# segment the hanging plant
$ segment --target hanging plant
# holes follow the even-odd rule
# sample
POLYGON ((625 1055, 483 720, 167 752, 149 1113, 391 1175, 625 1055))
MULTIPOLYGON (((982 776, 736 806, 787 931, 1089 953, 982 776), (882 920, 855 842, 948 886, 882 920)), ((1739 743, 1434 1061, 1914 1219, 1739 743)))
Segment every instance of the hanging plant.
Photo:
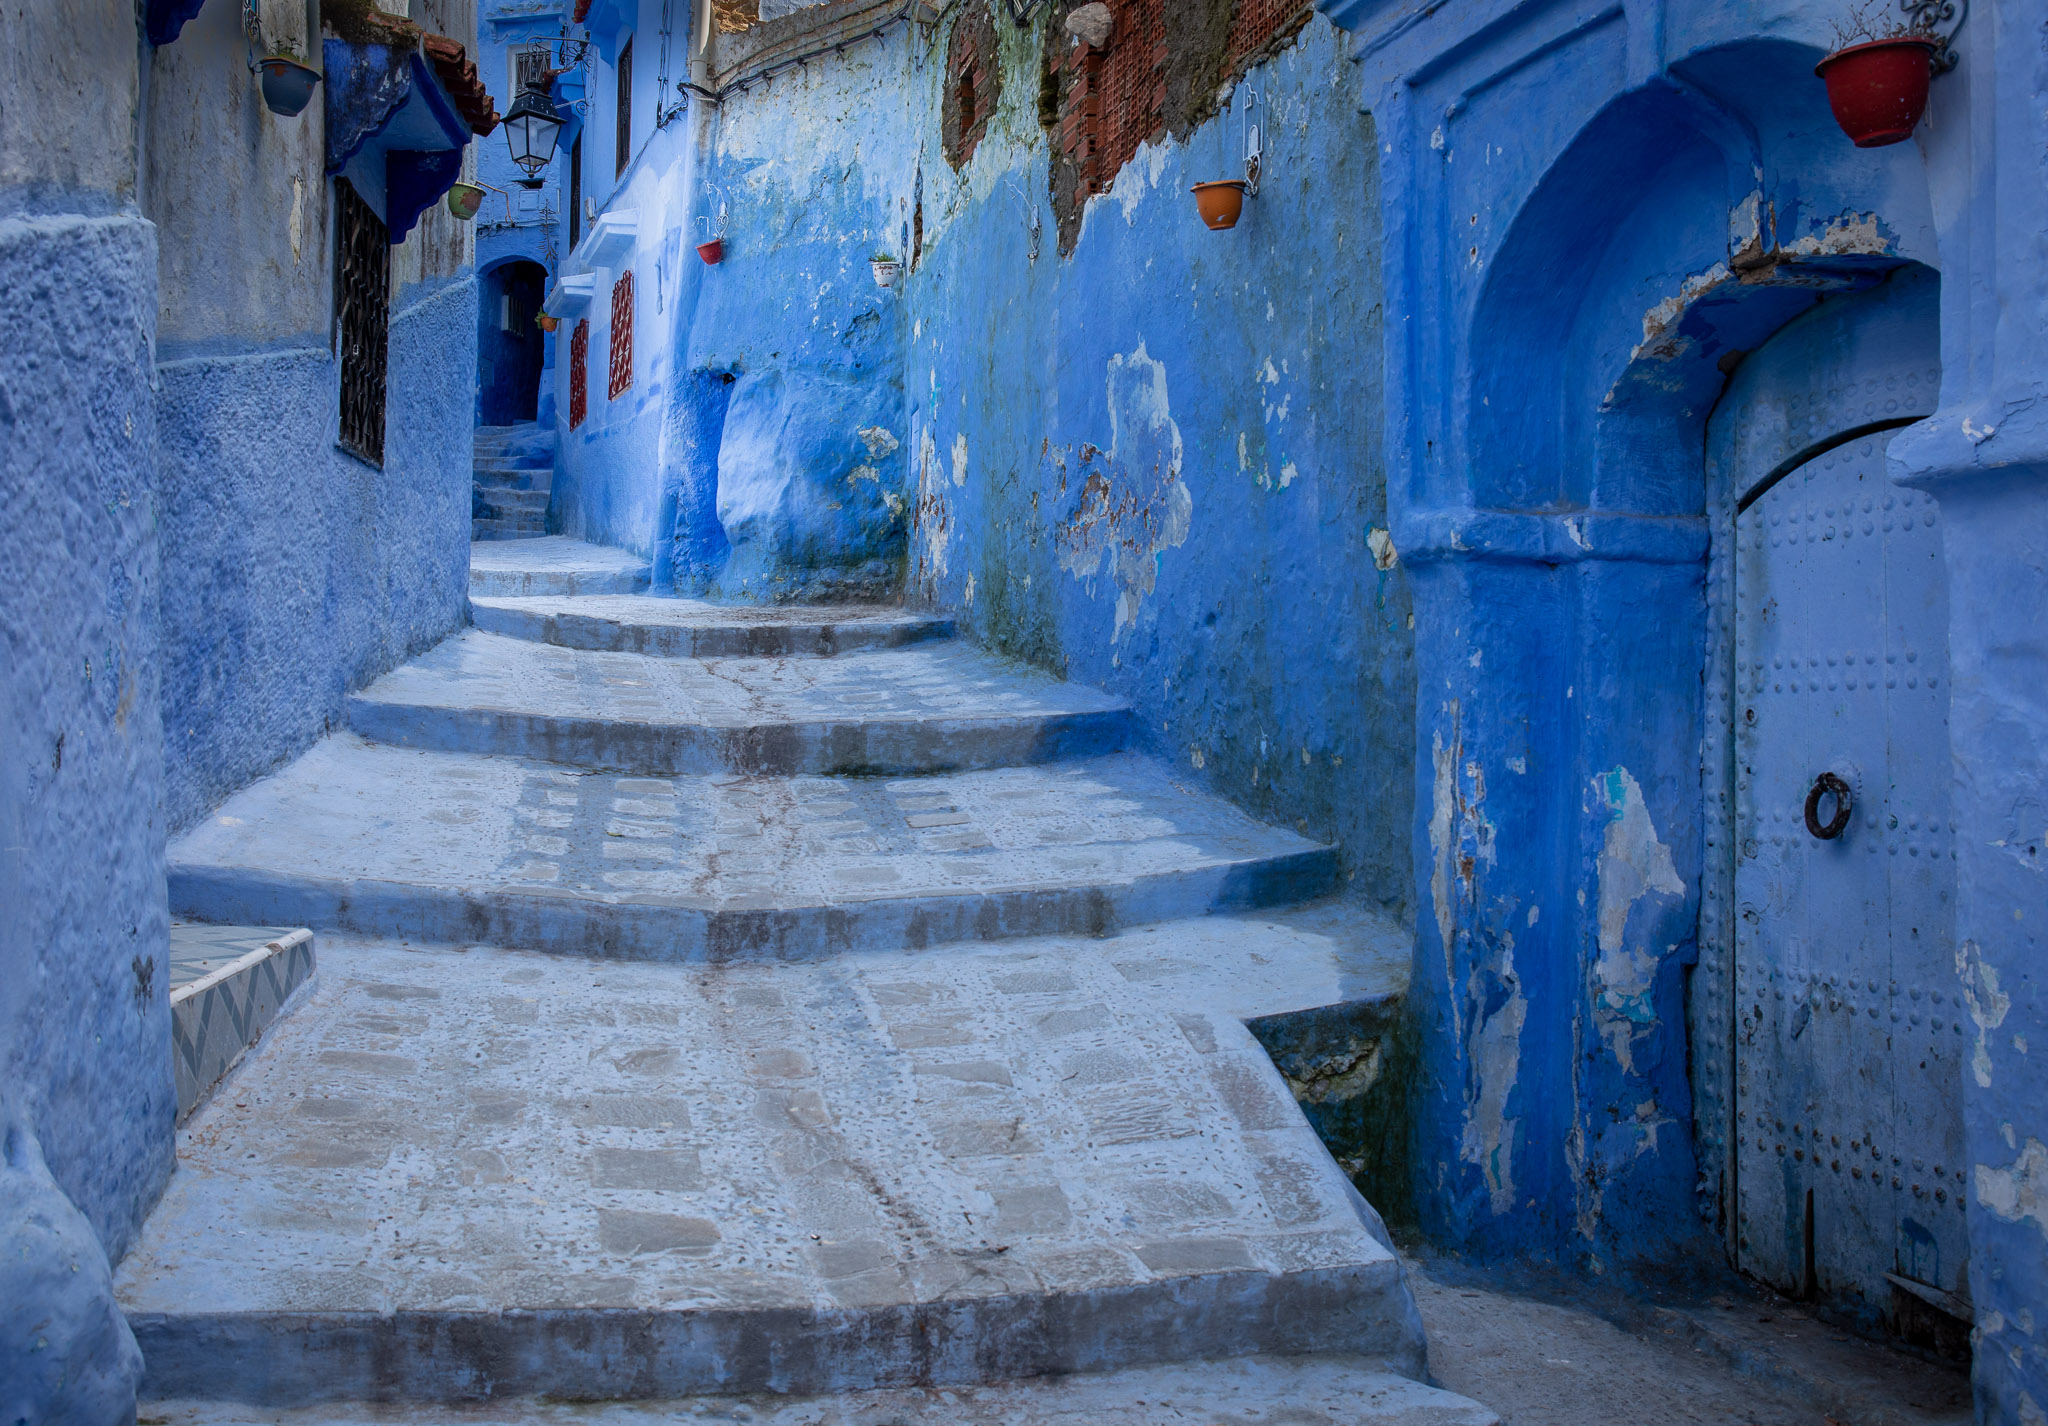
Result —
POLYGON ((1881 12, 1875 20, 1871 9, 1878 0, 1867 0, 1834 26, 1837 46, 1814 70, 1826 85, 1830 106, 1837 123, 1857 147, 1871 148, 1895 144, 1910 138, 1926 110, 1931 80, 1945 45, 1931 29, 1936 6, 1917 9, 1903 20, 1881 12))
POLYGON ((885 290, 894 288, 900 279, 902 271, 902 262, 889 254, 875 254, 869 261, 876 285, 885 290))

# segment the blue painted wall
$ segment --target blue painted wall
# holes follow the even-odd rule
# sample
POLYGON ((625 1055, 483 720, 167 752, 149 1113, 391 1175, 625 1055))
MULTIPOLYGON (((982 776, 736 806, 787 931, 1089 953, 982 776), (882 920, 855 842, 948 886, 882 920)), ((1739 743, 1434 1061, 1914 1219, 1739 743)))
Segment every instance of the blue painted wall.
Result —
POLYGON ((935 154, 924 167, 925 253, 906 290, 915 594, 948 609, 989 645, 1132 698, 1149 747, 1244 807, 1340 844, 1353 890, 1399 912, 1411 904, 1407 834, 1413 703, 1407 576, 1384 558, 1383 396, 1376 361, 1380 322, 1378 178, 1369 125, 1357 118, 1358 82, 1329 23, 1319 20, 1233 90, 1229 107, 1186 140, 1147 146, 1087 208, 1072 256, 1057 253, 1037 98, 1038 36, 1004 35, 1003 111, 957 180, 935 154), (1235 230, 1210 232, 1187 191, 1198 180, 1239 176, 1252 93, 1266 138, 1265 179, 1235 230))
POLYGON ((175 1098, 171 1074, 157 664, 158 584, 150 348, 156 325, 156 234, 136 208, 134 23, 127 9, 63 2, 11 14, 9 112, 39 115, 41 123, 0 125, 0 287, 17 306, 0 378, 0 740, 0 1300, 0 1418, 132 1422, 140 1356, 112 1301, 108 1262, 124 1251, 172 1171, 175 1098))
MULTIPOLYGON (((338 449, 339 369, 332 352, 332 181, 324 178, 324 107, 287 119, 265 111, 246 72, 246 42, 233 7, 208 6, 169 47, 153 51, 147 206, 162 236, 156 425, 163 583, 160 658, 165 741, 164 808, 173 832, 340 724, 343 697, 464 623, 478 314, 472 232, 437 203, 393 252, 385 463, 377 469, 338 449), (234 214, 236 241, 222 241, 221 213, 234 214)), ((420 23, 467 39, 474 12, 456 0, 418 8, 420 23)))

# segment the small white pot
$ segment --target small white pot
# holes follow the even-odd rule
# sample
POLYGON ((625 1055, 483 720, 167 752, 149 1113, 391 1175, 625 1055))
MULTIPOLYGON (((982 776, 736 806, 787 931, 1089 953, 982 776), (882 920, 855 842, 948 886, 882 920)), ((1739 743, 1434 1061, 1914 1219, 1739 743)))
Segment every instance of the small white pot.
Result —
POLYGON ((893 289, 900 280, 902 269, 901 261, 891 259, 873 259, 870 264, 877 286, 883 289, 893 289))

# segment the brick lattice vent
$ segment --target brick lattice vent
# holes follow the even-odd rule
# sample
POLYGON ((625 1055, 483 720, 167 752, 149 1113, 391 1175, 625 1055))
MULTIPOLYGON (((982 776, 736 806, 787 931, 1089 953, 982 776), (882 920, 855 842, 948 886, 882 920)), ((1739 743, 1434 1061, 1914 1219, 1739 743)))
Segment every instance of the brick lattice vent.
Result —
POLYGON ((615 399, 631 388, 633 381, 634 341, 633 325, 634 303, 634 274, 629 268, 612 286, 608 399, 615 399))
POLYGON ((947 160, 956 170, 968 164, 999 103, 1002 76, 997 36, 992 15, 984 0, 971 0, 951 32, 945 72, 946 84, 942 114, 942 145, 947 160))

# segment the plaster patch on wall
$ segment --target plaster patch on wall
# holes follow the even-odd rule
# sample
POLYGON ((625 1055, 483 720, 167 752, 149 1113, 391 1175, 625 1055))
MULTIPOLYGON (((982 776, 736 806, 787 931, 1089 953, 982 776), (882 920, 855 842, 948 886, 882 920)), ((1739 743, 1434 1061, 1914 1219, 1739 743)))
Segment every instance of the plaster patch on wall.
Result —
MULTIPOLYGON (((1108 564, 1118 585, 1113 638, 1135 622, 1144 600, 1155 588, 1161 552, 1183 545, 1191 531, 1192 495, 1182 480, 1183 446, 1181 431, 1172 418, 1164 364, 1151 358, 1143 341, 1133 353, 1109 358, 1106 384, 1113 444, 1105 454, 1083 449, 1084 469, 1076 507, 1054 532, 1059 564, 1078 579, 1089 580, 1108 564)), ((956 447, 956 454, 964 460, 964 447, 956 447)))
POLYGON ((1798 287, 1820 292, 1853 289, 1867 281, 1867 269, 1851 273, 1815 260, 1892 255, 1896 249, 1874 213, 1844 213, 1790 244, 1777 243, 1775 209, 1754 193, 1731 212, 1731 233, 1747 233, 1746 239, 1730 259, 1684 279, 1677 293, 1654 304, 1643 315, 1643 339, 1631 351, 1627 365, 1604 399, 1603 407, 1613 407, 1631 381, 1647 379, 1639 363, 1670 364, 1692 354, 1700 343, 1683 326, 1686 315, 1703 299, 1726 285, 1798 287))
POLYGON ((1527 1002, 1520 989, 1514 966, 1512 938, 1502 937, 1498 966, 1472 969, 1470 994, 1473 1004, 1487 1005, 1485 980, 1496 977, 1509 993, 1496 1009, 1475 1022, 1467 1044, 1471 1090, 1461 1140, 1461 1158, 1478 1168, 1487 1185, 1492 1212, 1503 1215, 1514 1209, 1515 1191, 1512 1170, 1512 1131, 1519 1121, 1506 1115, 1506 1103, 1515 1086, 1520 1060, 1520 1038, 1527 1016, 1527 1002))
POLYGON ((952 516, 945 497, 943 469, 930 428, 925 426, 918 434, 918 499, 916 517, 918 540, 916 579, 920 590, 927 598, 935 598, 948 566, 948 547, 952 516))
POLYGON ((1657 1015, 1651 991, 1662 956, 1656 947, 1628 946, 1625 934, 1630 913, 1641 898, 1653 892, 1682 898, 1684 890, 1669 849, 1658 837, 1636 778, 1621 766, 1593 778, 1593 791, 1609 811, 1597 868, 1599 898, 1597 943, 1600 954, 1593 968, 1597 1007, 1608 1017, 1602 1031, 1623 1070, 1633 1073, 1632 1044, 1636 1027, 1655 1023, 1657 1015))
POLYGON ((2048 1238, 2048 1148, 2040 1140, 2030 1137, 2010 1168, 1996 1168, 1982 1164, 1975 1165, 1975 1196, 1979 1204, 2006 1221, 2031 1220, 2037 1230, 2048 1238))
POLYGON ((1369 530, 1367 541, 1376 569, 1383 572, 1393 569, 1399 558, 1388 529, 1376 527, 1369 530))
POLYGON ((2010 1008, 2011 996, 2000 989, 1997 969, 1983 962, 1976 940, 1965 940, 1956 949, 1956 968, 1978 1033, 1972 1060, 1972 1070, 1979 1088, 1990 1088, 1992 1081, 1992 1064, 1988 1049, 1991 1033, 2001 1026, 2010 1008))
POLYGON ((968 473, 969 453, 967 438, 963 432, 955 435, 951 453, 951 474, 952 482, 955 487, 964 487, 968 473))

